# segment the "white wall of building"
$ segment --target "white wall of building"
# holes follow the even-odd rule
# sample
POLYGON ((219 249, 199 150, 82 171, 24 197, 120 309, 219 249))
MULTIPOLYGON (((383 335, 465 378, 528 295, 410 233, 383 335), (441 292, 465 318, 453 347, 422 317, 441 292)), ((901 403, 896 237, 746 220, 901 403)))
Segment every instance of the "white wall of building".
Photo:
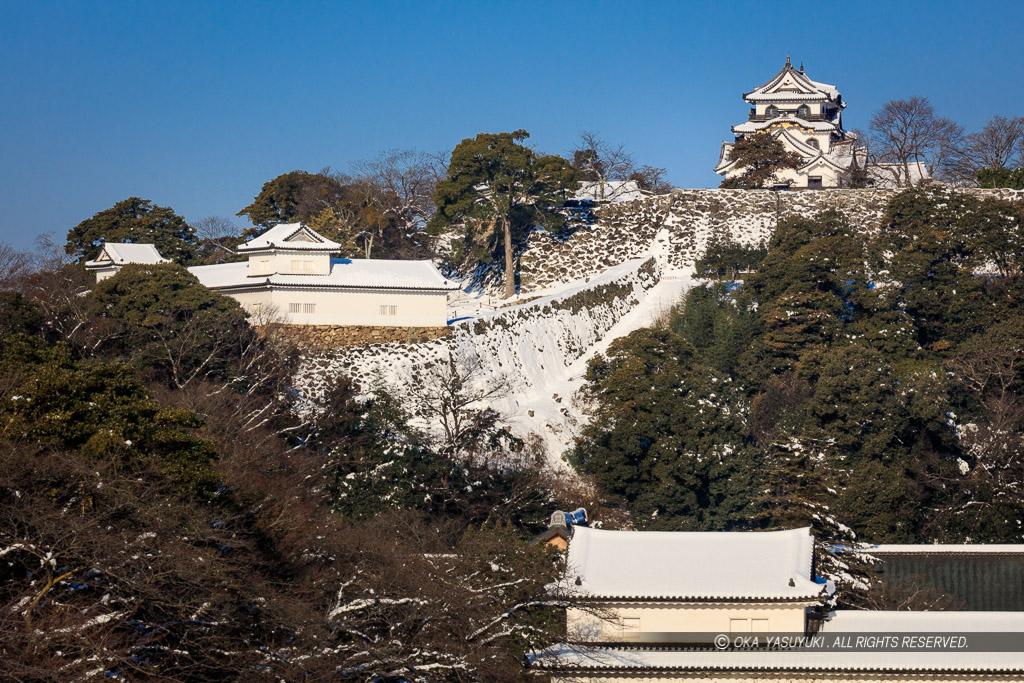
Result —
POLYGON ((678 633, 708 634, 728 633, 757 634, 776 633, 801 634, 805 632, 806 607, 812 603, 740 603, 736 604, 624 602, 620 603, 601 603, 598 610, 567 608, 567 629, 569 642, 628 641, 644 641, 643 634, 671 632, 678 633))
POLYGON ((275 288, 236 292, 223 292, 238 301, 254 320, 305 325, 350 325, 396 327, 439 327, 447 325, 447 295, 444 291, 360 290, 323 289, 313 288, 275 288))
POLYGON ((303 274, 326 275, 330 273, 331 266, 330 253, 312 253, 308 251, 278 251, 269 253, 251 254, 249 258, 249 276, 253 277, 275 274, 303 274))

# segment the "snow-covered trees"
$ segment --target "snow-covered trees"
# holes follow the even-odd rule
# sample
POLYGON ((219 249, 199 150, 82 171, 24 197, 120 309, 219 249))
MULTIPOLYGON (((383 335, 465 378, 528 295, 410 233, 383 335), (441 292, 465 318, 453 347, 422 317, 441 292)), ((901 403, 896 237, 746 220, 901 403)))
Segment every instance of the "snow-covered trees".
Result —
POLYGON ((256 336, 234 303, 203 291, 173 264, 140 271, 127 267, 85 296, 76 295, 85 280, 47 287, 54 273, 32 273, 12 280, 24 293, 0 292, 0 607, 0 643, 4 674, 17 680, 112 678, 211 681, 233 677, 285 679, 520 680, 524 650, 559 640, 560 619, 548 587, 556 578, 557 564, 545 548, 527 543, 556 502, 552 489, 534 468, 480 468, 429 448, 405 423, 405 415, 384 397, 363 402, 356 387, 341 378, 318 407, 291 386, 290 352, 256 336))
POLYGON ((1021 449, 1024 437, 1021 293, 1020 206, 941 190, 911 190, 893 197, 877 230, 856 229, 836 211, 780 222, 757 269, 742 282, 691 289, 663 330, 639 332, 613 343, 608 359, 596 359, 588 373, 596 416, 575 456, 607 492, 631 506, 637 526, 667 528, 768 528, 812 524, 822 538, 834 542, 1020 541, 1024 536, 1021 449), (671 487, 661 483, 671 473, 671 487))

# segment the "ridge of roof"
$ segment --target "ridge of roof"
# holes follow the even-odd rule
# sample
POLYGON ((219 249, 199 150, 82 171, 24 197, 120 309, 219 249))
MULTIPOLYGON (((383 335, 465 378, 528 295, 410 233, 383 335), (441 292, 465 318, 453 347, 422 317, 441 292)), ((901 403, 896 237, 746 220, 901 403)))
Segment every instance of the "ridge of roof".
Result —
POLYGON ((282 223, 274 226, 257 236, 236 247, 238 252, 247 253, 277 249, 293 251, 337 251, 341 249, 341 245, 324 237, 301 221, 293 223, 282 223), (288 242, 301 232, 307 233, 314 241, 310 242, 288 242))
POLYGON ((743 94, 743 99, 748 100, 752 97, 756 99, 777 94, 765 92, 777 85, 785 76, 790 75, 797 84, 811 92, 796 93, 791 97, 807 96, 814 97, 818 99, 822 96, 829 101, 840 101, 840 94, 834 85, 813 81, 804 72, 793 67, 788 59, 786 63, 782 69, 773 76, 770 80, 748 92, 743 94))
POLYGON ((780 115, 762 122, 748 121, 736 125, 731 128, 734 133, 743 133, 759 131, 778 123, 789 122, 797 124, 813 130, 816 132, 829 132, 838 130, 838 126, 834 123, 821 121, 811 122, 799 117, 793 116, 782 116, 780 115))
POLYGON ((451 282, 441 274, 430 260, 352 259, 332 258, 330 273, 276 273, 248 276, 248 262, 240 262, 193 267, 188 270, 198 278, 203 285, 215 289, 242 289, 271 286, 286 287, 320 287, 354 289, 403 289, 439 291, 457 289, 458 285, 451 282))

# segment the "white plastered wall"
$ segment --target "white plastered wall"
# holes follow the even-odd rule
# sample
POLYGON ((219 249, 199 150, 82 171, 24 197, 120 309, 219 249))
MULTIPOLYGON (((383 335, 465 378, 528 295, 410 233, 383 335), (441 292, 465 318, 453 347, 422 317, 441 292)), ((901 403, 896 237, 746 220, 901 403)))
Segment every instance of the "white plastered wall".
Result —
POLYGON ((326 253, 314 253, 298 251, 279 251, 271 253, 249 254, 248 276, 262 276, 279 273, 286 274, 311 274, 326 275, 330 273, 330 255, 326 253))
POLYGON ((96 283, 100 282, 115 275, 120 270, 120 266, 111 265, 102 268, 94 269, 93 271, 96 275, 96 283))
POLYGON ((748 633, 804 634, 806 608, 812 603, 697 603, 674 603, 624 602, 602 604, 596 609, 590 610, 574 608, 567 609, 567 629, 569 642, 595 642, 609 640, 643 640, 643 633, 692 633, 697 634, 748 633))
POLYGON ((443 291, 356 290, 317 288, 285 288, 248 292, 227 292, 234 298, 254 317, 266 316, 268 311, 276 312, 275 321, 290 324, 319 325, 347 325, 401 327, 441 327, 447 325, 447 294, 443 291))

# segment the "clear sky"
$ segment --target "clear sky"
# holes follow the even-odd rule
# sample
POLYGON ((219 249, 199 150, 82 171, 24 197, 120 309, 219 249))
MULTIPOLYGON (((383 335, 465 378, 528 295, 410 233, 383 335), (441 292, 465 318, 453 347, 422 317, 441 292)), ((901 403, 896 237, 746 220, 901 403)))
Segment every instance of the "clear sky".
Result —
POLYGON ((836 84, 849 104, 843 119, 848 128, 866 127, 873 111, 890 99, 926 94, 941 114, 977 131, 991 115, 1024 116, 1024 2, 563 2, 174 2, 47 2, 39 0, 0 0, 0 240, 27 248, 36 234, 52 231, 61 241, 69 227, 129 196, 143 196, 192 220, 212 215, 233 217, 273 176, 292 170, 341 169, 390 148, 444 151, 476 133, 527 129, 539 151, 567 154, 583 129, 598 131, 609 142, 626 144, 640 162, 669 169, 668 179, 678 187, 713 187, 719 144, 748 113, 740 95, 774 76, 789 54, 815 80, 836 84))

